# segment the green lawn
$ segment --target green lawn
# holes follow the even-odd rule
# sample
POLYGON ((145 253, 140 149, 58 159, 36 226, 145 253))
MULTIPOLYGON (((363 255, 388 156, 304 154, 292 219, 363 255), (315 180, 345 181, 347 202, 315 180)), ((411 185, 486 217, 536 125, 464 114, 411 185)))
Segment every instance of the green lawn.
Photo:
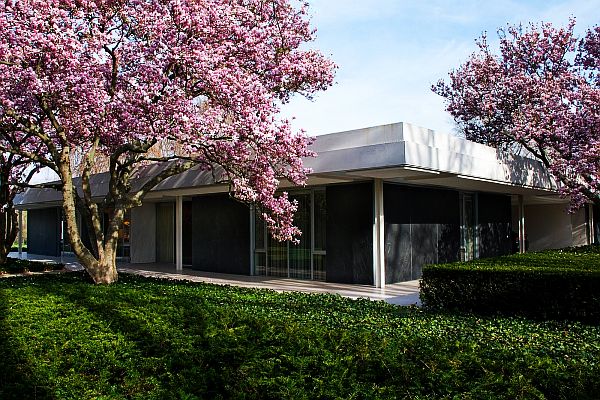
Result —
POLYGON ((330 295, 280 294, 270 291, 165 281, 122 275, 119 284, 103 288, 89 284, 81 273, 0 279, 0 399, 87 398, 191 399, 200 398, 251 398, 272 399, 468 398, 477 399, 504 398, 594 399, 600 392, 600 327, 558 322, 536 322, 513 318, 482 318, 468 315, 436 313, 364 300, 355 301, 330 295))

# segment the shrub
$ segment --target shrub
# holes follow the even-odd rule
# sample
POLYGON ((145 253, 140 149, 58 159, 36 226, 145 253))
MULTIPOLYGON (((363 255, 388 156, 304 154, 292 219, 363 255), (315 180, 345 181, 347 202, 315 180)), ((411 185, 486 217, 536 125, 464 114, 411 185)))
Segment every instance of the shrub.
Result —
POLYGON ((600 321, 600 253, 598 245, 516 255, 458 263, 431 265, 424 268, 421 283, 421 300, 426 308, 456 310, 489 314, 497 313, 521 315, 534 318, 571 319, 591 322, 600 321))
POLYGON ((5 274, 17 274, 29 272, 42 272, 47 271, 62 270, 64 267, 64 265, 59 263, 52 263, 36 261, 15 259, 13 258, 8 258, 8 262, 4 265, 0 265, 0 275, 5 274))
POLYGON ((422 310, 414 307, 401 307, 363 299, 353 300, 331 295, 314 295, 150 279, 122 274, 117 285, 94 286, 83 272, 0 279, 0 399, 303 399, 595 399, 600 391, 600 327, 562 321, 533 321, 521 318, 487 317, 422 310))

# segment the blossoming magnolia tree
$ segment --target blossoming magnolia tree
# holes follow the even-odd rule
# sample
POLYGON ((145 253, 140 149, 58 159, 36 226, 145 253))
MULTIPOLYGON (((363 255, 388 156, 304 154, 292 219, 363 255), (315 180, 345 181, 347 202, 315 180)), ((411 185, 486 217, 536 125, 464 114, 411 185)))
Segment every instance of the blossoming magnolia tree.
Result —
POLYGON ((52 169, 59 175, 67 230, 75 254, 97 284, 117 281, 115 262, 118 231, 127 210, 139 204, 146 193, 164 179, 192 168, 213 171, 217 180, 229 183, 231 192, 238 200, 257 205, 274 236, 281 240, 293 239, 299 233, 292 220, 295 205, 284 195, 274 195, 280 179, 286 179, 295 184, 304 184, 307 175, 300 158, 312 155, 307 148, 309 140, 303 132, 293 132, 288 121, 278 119, 279 106, 297 92, 308 97, 332 84, 335 65, 318 52, 304 48, 313 38, 305 4, 298 4, 291 0, 7 0, 0 5, 0 120, 15 127, 7 135, 18 138, 26 136, 44 149, 34 153, 26 148, 0 148, 52 169), (108 161, 109 193, 99 202, 91 197, 90 176, 94 160, 99 156, 108 161), (149 162, 162 162, 161 171, 139 185, 133 183, 140 166, 149 162), (76 221, 76 209, 81 211, 92 235, 91 246, 84 246, 76 221), (177 144, 178 154, 158 156, 149 150, 163 139, 177 144), (82 159, 81 190, 76 187, 70 157, 76 153, 82 159), (110 210, 106 234, 101 225, 101 210, 110 210))
POLYGON ((570 196, 572 209, 578 209, 588 200, 600 206, 600 27, 591 28, 583 38, 577 39, 572 32, 576 21, 572 20, 566 28, 558 29, 549 24, 530 25, 526 28, 512 26, 500 31, 500 52, 496 55, 490 48, 484 35, 478 42, 479 50, 456 70, 451 72, 449 82, 440 81, 432 90, 446 98, 447 108, 468 139, 500 148, 512 149, 516 146, 522 146, 541 161, 561 184, 562 195, 570 196))

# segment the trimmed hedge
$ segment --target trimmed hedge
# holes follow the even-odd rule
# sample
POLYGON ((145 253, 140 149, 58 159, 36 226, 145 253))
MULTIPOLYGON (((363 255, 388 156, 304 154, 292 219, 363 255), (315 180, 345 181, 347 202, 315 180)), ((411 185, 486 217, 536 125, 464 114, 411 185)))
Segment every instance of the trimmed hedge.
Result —
POLYGON ((522 254, 464 262, 426 266, 423 270, 420 297, 425 308, 434 309, 456 310, 486 314, 503 313, 546 319, 570 319, 591 322, 600 321, 600 246, 588 246, 584 247, 522 254))
POLYGON ((15 259, 13 258, 8 258, 7 263, 3 265, 0 265, 0 275, 7 274, 17 274, 31 272, 40 272, 60 270, 64 269, 64 265, 59 263, 51 263, 36 261, 15 259))
MULTIPOLYGON (((18 252, 19 249, 18 246, 14 246, 14 244, 11 249, 11 252, 18 252)), ((25 252, 27 252, 27 248, 28 249, 26 244, 22 247, 22 251, 25 252)))

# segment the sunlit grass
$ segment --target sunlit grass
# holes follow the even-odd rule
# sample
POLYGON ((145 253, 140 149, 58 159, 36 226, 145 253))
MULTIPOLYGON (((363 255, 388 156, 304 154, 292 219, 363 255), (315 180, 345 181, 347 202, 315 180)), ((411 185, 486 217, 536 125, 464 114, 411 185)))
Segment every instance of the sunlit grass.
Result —
POLYGON ((81 273, 0 279, 0 398, 137 398, 141 399, 246 398, 334 399, 344 398, 593 398, 599 391, 600 327, 569 323, 537 322, 514 318, 481 318, 469 315, 434 313, 365 300, 350 300, 337 296, 288 293, 159 280, 123 275, 118 284, 111 286, 92 286, 81 273))

